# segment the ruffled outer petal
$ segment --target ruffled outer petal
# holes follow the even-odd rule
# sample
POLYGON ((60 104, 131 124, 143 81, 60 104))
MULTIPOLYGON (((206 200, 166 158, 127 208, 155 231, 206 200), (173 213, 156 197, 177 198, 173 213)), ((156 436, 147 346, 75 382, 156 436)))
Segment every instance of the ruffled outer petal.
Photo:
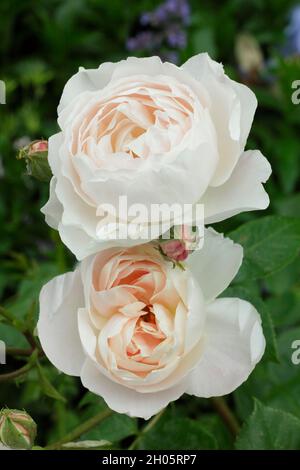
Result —
POLYGON ((198 364, 187 379, 187 388, 186 393, 206 398, 214 396, 222 396, 230 393, 243 383, 248 377, 263 355, 265 347, 265 341, 262 330, 260 316, 250 303, 236 298, 221 298, 209 304, 207 309, 206 342, 203 354, 198 364))
POLYGON ((238 162, 231 176, 226 183, 218 187, 209 187, 200 202, 204 204, 205 224, 218 222, 245 211, 249 211, 268 208, 269 202, 269 198, 262 184, 267 181, 271 173, 271 166, 265 157, 257 150, 250 150, 243 153, 238 162))
POLYGON ((204 297, 207 302, 214 299, 227 288, 230 283, 237 273, 241 265, 243 256, 243 248, 239 245, 210 228, 204 231, 204 245, 200 250, 196 250, 187 260, 187 264, 197 282, 201 287, 204 297))
POLYGON ((61 219, 63 214, 63 207, 56 195, 56 191, 57 179, 53 176, 50 182, 49 198, 47 202, 41 209, 41 211, 45 216, 46 223, 52 228, 57 230, 61 219))
POLYGON ((81 379, 84 386, 92 392, 103 397, 109 407, 115 411, 126 414, 133 417, 138 417, 148 419, 155 414, 167 406, 170 402, 179 398, 185 391, 186 385, 184 380, 169 389, 153 393, 140 393, 118 384, 103 375, 96 367, 91 360, 87 359, 81 373, 81 379))
POLYGON ((222 65, 212 60, 207 53, 202 53, 194 56, 187 61, 182 67, 183 70, 189 73, 204 86, 211 98, 210 111, 217 133, 219 152, 220 157, 218 166, 213 179, 210 185, 217 186, 224 183, 228 179, 234 168, 245 145, 250 130, 257 105, 257 101, 253 92, 246 86, 229 79, 225 74, 222 65))
POLYGON ((85 357, 79 336, 77 314, 79 308, 83 306, 84 301, 83 294, 83 288, 79 269, 56 277, 45 285, 42 289, 40 295, 40 313, 37 328, 42 347, 50 361, 60 370, 65 373, 70 375, 79 376, 85 357))

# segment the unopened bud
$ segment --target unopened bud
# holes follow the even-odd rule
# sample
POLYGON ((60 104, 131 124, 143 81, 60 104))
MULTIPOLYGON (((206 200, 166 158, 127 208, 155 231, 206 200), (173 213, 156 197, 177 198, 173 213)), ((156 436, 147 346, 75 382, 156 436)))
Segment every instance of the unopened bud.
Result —
POLYGON ((180 240, 170 240, 164 242, 160 244, 160 247, 164 255, 168 257, 171 260, 177 262, 183 261, 187 258, 189 253, 188 252, 185 247, 185 243, 180 240))
POLYGON ((199 241, 198 228, 188 225, 175 225, 171 230, 171 239, 167 240, 161 239, 159 245, 161 253, 172 261, 176 263, 186 260, 190 253, 192 253, 198 247, 199 241))
POLYGON ((199 234, 197 226, 193 226, 184 224, 186 225, 178 225, 174 226, 174 239, 180 240, 184 243, 186 251, 190 252, 194 251, 198 246, 199 242, 199 234))
POLYGON ((48 140, 38 140, 32 142, 28 145, 22 148, 19 152, 17 159, 24 159, 26 163, 27 173, 28 175, 32 176, 41 181, 50 181, 52 174, 48 161, 48 140))
POLYGON ((0 442, 5 446, 14 449, 29 449, 33 446, 36 435, 36 424, 32 418, 25 411, 5 409, 0 410, 0 442))
POLYGON ((263 70, 264 64, 264 60, 261 48, 255 37, 249 34, 244 33, 237 36, 235 47, 235 53, 238 64, 241 71, 246 74, 249 74, 254 72, 259 73, 263 70))

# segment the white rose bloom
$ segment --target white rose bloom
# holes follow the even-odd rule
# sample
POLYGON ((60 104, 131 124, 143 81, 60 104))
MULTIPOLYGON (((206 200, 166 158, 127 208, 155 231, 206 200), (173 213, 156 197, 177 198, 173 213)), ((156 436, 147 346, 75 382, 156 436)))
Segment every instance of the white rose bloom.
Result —
MULTIPOLYGON (((243 152, 257 105, 256 97, 249 88, 230 79, 224 73, 222 65, 215 62, 205 53, 193 57, 180 67, 167 63, 162 63, 158 57, 144 58, 131 57, 117 63, 104 63, 97 69, 82 69, 68 81, 64 89, 58 109, 58 121, 61 131, 49 139, 49 162, 54 176, 51 181, 49 202, 42 208, 48 224, 59 231, 62 240, 79 259, 120 242, 108 241, 103 234, 103 215, 107 210, 106 203, 118 209, 119 196, 127 195, 129 205, 142 202, 148 209, 151 204, 189 204, 204 203, 205 223, 217 222, 246 210, 265 209, 268 205, 269 199, 262 185, 268 178, 271 172, 269 163, 258 150, 243 152)), ((125 225, 133 221, 123 212, 117 222, 125 225)), ((139 222, 145 226, 154 220, 140 218, 139 222)), ((165 230, 175 224, 163 219, 165 230)), ((127 245, 138 243, 129 238, 121 242, 127 245)), ((111 211, 111 222, 115 222, 114 215, 111 211)))
POLYGON ((251 304, 237 298, 216 298, 229 284, 239 269, 242 259, 242 247, 209 228, 205 235, 204 247, 191 255, 184 270, 172 267, 151 244, 125 248, 110 248, 87 258, 72 272, 56 277, 43 287, 40 297, 40 314, 38 324, 38 333, 43 348, 50 361, 60 370, 67 374, 81 377, 81 381, 86 388, 104 398, 110 408, 118 412, 147 419, 161 410, 171 401, 178 399, 184 393, 203 397, 220 396, 230 393, 246 380, 264 352, 265 345, 260 316, 251 304))

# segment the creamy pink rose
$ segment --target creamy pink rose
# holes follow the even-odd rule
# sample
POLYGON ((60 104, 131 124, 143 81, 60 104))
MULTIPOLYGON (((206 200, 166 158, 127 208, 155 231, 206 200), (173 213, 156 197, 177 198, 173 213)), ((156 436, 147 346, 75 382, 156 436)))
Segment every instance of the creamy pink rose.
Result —
POLYGON ((67 374, 80 376, 84 387, 103 397, 111 408, 121 413, 148 418, 184 393, 205 397, 223 395, 231 392, 245 380, 263 354, 265 345, 260 318, 255 309, 247 302, 232 298, 215 299, 228 285, 237 272, 242 261, 242 248, 211 230, 207 230, 203 249, 192 254, 184 270, 172 267, 151 244, 124 249, 116 248, 105 250, 84 260, 73 273, 68 273, 54 279, 43 287, 40 297, 40 315, 38 325, 38 334, 45 353, 56 367, 67 374))
MULTIPOLYGON (((250 89, 229 79, 225 74, 222 65, 211 60, 207 54, 198 54, 179 67, 169 63, 162 63, 158 57, 144 58, 132 58, 116 63, 104 63, 97 69, 86 70, 81 68, 66 84, 58 109, 58 121, 61 131, 49 139, 49 162, 54 176, 51 182, 49 201, 42 210, 45 214, 47 223, 58 230, 63 241, 79 259, 113 245, 120 245, 120 241, 107 240, 103 234, 103 214, 107 212, 107 203, 117 209, 120 196, 127 195, 128 206, 139 203, 150 209, 150 204, 205 204, 205 223, 216 222, 245 210, 265 209, 270 201, 261 184, 270 176, 270 165, 259 151, 244 151, 257 103, 255 96, 250 89)), ((109 213, 110 223, 133 224, 132 216, 124 213, 115 215, 111 209, 109 213)), ((144 228, 157 222, 144 215, 137 224, 144 228)), ((174 213, 174 220, 163 220, 163 233, 176 223, 178 213, 174 213)), ((137 240, 127 239, 122 241, 123 245, 138 244, 137 240)))

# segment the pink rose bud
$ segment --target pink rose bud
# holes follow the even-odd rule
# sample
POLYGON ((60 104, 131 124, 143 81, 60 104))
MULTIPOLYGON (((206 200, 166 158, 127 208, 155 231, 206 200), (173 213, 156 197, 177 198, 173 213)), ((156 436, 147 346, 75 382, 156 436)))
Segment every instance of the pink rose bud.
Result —
POLYGON ((41 141, 36 141, 31 143, 29 146, 29 154, 31 155, 35 153, 42 152, 48 152, 48 141, 44 140, 39 140, 41 141))
POLYGON ((0 442, 5 446, 12 449, 29 449, 33 446, 36 435, 36 424, 29 414, 24 411, 9 409, 2 409, 0 412, 0 442))
POLYGON ((178 226, 174 226, 174 239, 177 239, 182 241, 185 245, 186 250, 191 252, 197 248, 199 241, 199 236, 197 228, 194 227, 190 225, 176 225, 178 226))
POLYGON ((167 256, 170 260, 174 262, 178 262, 186 260, 190 253, 194 251, 197 247, 199 242, 199 236, 197 228, 189 225, 176 225, 171 232, 171 239, 164 241, 160 241, 159 247, 163 255, 167 256))
POLYGON ((160 244, 160 247, 164 255, 176 262, 184 261, 188 256, 189 253, 186 249, 185 244, 183 241, 179 240, 170 240, 160 244))
POLYGON ((52 173, 48 161, 48 140, 38 140, 32 142, 28 145, 20 149, 17 159, 24 159, 26 163, 27 174, 41 181, 49 182, 52 176, 52 173))

